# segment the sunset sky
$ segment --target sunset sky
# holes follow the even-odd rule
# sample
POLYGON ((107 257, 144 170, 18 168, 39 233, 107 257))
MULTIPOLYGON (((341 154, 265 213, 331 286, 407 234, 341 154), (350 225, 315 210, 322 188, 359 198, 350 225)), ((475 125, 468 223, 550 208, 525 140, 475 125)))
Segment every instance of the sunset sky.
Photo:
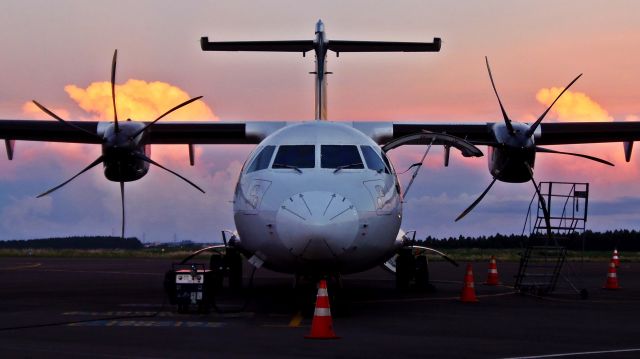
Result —
MULTIPOLYGON (((329 55, 329 119, 346 121, 489 122, 502 120, 485 68, 484 55, 489 57, 497 87, 511 119, 532 122, 567 83, 580 73, 585 73, 544 121, 640 121, 640 4, 636 1, 546 1, 524 2, 484 1, 157 1, 57 1, 3 0, 0 7, 0 119, 48 119, 29 102, 34 98, 69 120, 112 120, 108 81, 113 51, 118 48, 118 112, 135 120, 148 120, 190 97, 201 95, 205 98, 175 113, 167 120, 275 120, 298 121, 313 119, 313 57, 292 53, 204 53, 198 45, 201 35, 214 40, 267 40, 312 39, 316 20, 323 19, 329 39, 404 41, 431 41, 435 36, 444 39, 441 53, 353 54, 329 55)), ((119 234, 120 204, 118 184, 105 179, 97 167, 62 189, 39 200, 35 196, 69 178, 100 155, 100 146, 17 142, 14 161, 0 158, 0 240, 91 234, 98 235, 119 234)), ((234 229, 231 201, 239 170, 253 146, 197 146, 196 167, 189 167, 187 146, 153 146, 152 158, 187 176, 207 191, 205 196, 169 174, 154 167, 142 180, 127 184, 127 235, 151 241, 191 240, 217 241, 221 229, 234 229)), ((533 191, 532 185, 497 183, 482 203, 460 223, 452 220, 482 192, 491 179, 485 159, 464 159, 456 153, 447 169, 442 166, 442 150, 436 149, 429 156, 426 166, 406 199, 403 229, 437 237, 475 234, 520 233, 533 191)), ((621 143, 598 145, 564 146, 569 150, 601 157, 617 163, 614 169, 577 158, 540 154, 536 162, 537 181, 591 182, 589 229, 598 230, 623 228, 640 229, 640 153, 625 163, 621 143)), ((421 156, 423 148, 404 148, 390 154, 398 170, 403 170, 421 156)))

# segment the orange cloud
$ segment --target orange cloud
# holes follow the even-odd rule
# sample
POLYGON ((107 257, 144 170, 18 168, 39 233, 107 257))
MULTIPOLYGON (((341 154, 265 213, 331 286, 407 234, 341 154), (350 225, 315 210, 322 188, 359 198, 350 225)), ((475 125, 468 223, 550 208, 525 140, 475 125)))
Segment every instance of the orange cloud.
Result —
MULTIPOLYGON (((613 119, 605 109, 585 94, 581 92, 573 92, 568 89, 555 104, 551 111, 556 114, 558 120, 565 122, 596 121, 613 121, 613 119)), ((562 90, 562 88, 553 87, 540 89, 536 95, 537 101, 545 106, 549 106, 562 90)))
MULTIPOLYGON (((161 81, 148 82, 141 80, 129 79, 125 84, 115 86, 116 92, 116 102, 119 119, 129 119, 141 121, 151 121, 171 108, 191 98, 188 93, 178 87, 161 81)), ((114 118, 113 113, 111 87, 110 82, 94 82, 84 89, 74 85, 65 85, 65 92, 84 110, 95 115, 95 120, 110 121, 114 118)), ((166 120, 172 121, 183 120, 195 121, 200 120, 218 120, 212 111, 203 101, 199 100, 184 107, 167 116, 166 120)))
MULTIPOLYGON (((140 121, 151 121, 171 108, 191 98, 187 92, 174 85, 158 81, 148 82, 141 80, 130 79, 121 85, 116 85, 116 95, 118 115, 121 120, 129 118, 140 121)), ((111 86, 109 82, 93 82, 84 89, 73 84, 65 86, 65 91, 83 110, 93 115, 93 120, 112 121, 113 117, 113 111, 111 93, 111 86)), ((56 158, 63 160, 73 160, 82 163, 94 158, 98 150, 88 150, 89 145, 66 143, 44 143, 48 151, 56 154, 56 158)), ((183 121, 214 120, 218 119, 207 104, 200 100, 192 103, 172 113, 160 121, 183 121)), ((154 146, 152 152, 153 158, 163 162, 169 162, 181 165, 188 163, 188 152, 186 146, 154 146)), ((31 118, 48 120, 52 119, 31 102, 25 102, 22 107, 23 114, 31 118)), ((69 111, 63 108, 55 107, 47 107, 62 118, 71 120, 69 111)), ((200 157, 202 153, 202 147, 196 147, 196 158, 200 157)))
MULTIPOLYGON (((22 112, 27 116, 34 119, 43 120, 48 120, 52 118, 47 114, 41 110, 32 102, 25 102, 22 107, 22 112)), ((69 119, 69 112, 62 108, 53 107, 55 108, 47 107, 53 112, 59 116, 64 119, 69 119)))
MULTIPOLYGON (((599 187, 608 189, 608 195, 613 196, 623 194, 628 186, 635 186, 636 179, 640 176, 640 167, 635 164, 638 163, 636 152, 630 164, 625 162, 621 143, 607 143, 603 144, 568 145, 559 147, 567 151, 592 155, 612 161, 616 164, 615 168, 604 166, 587 160, 577 159, 573 157, 557 155, 538 155, 537 176, 542 179, 550 180, 587 181, 599 187)), ((556 115, 558 120, 563 122, 590 121, 613 121, 613 117, 599 104, 584 93, 578 92, 566 91, 551 111, 556 115)), ((563 89, 553 87, 540 89, 536 95, 537 101, 547 107, 563 89)), ((628 121, 638 120, 638 116, 630 115, 624 119, 628 121)))

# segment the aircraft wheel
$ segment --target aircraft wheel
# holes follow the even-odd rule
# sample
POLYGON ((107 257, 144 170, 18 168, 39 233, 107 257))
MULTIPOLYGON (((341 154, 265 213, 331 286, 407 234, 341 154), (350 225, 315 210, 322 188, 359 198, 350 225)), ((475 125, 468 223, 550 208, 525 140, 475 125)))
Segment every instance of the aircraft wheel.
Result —
POLYGON ((415 259, 410 248, 403 248, 399 250, 398 255, 396 259, 396 288, 400 290, 404 290, 408 289, 411 281, 414 278, 416 267, 415 259))
POLYGON ((426 288, 429 283, 429 274, 428 261, 426 255, 421 255, 416 258, 416 263, 415 282, 417 288, 422 289, 426 288))
POLYGON ((223 288, 224 270, 224 261, 222 256, 218 254, 214 254, 210 257, 210 261, 211 279, 212 282, 210 287, 214 290, 219 290, 223 288))
POLYGON ((226 266, 228 269, 229 281, 229 285, 231 289, 242 289, 242 259, 241 254, 236 250, 228 247, 225 257, 226 262, 226 266))

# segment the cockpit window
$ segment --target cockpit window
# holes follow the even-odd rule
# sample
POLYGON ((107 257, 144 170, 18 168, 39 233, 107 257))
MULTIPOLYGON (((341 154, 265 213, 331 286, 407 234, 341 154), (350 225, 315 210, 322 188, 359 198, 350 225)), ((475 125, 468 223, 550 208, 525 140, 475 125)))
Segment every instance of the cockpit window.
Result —
POLYGON ((272 166, 272 168, 315 168, 315 145, 281 145, 279 148, 272 166))
POLYGON ((248 173, 268 168, 270 162, 274 151, 276 147, 272 145, 268 145, 263 148, 260 152, 254 159, 249 167, 248 166, 247 173, 248 173))
POLYGON ((389 174, 389 170, 375 150, 369 146, 363 145, 360 147, 366 163, 368 168, 379 172, 385 171, 384 172, 389 174))
POLYGON ((386 165, 386 166, 390 172, 392 172, 394 171, 392 166, 389 160, 384 151, 382 151, 381 154, 383 160, 386 165))
POLYGON ((363 169, 364 166, 356 145, 321 145, 321 168, 350 169, 363 169))

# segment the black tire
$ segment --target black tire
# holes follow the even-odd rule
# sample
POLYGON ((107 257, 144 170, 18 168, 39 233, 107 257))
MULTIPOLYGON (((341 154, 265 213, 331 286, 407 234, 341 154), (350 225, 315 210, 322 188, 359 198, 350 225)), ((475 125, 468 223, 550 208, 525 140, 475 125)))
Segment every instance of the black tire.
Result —
POLYGON ((403 248, 399 250, 398 255, 396 259, 396 289, 401 290, 405 290, 409 288, 412 279, 414 278, 416 265, 411 249, 407 248, 403 248))
POLYGON ((582 288, 584 289, 581 289, 579 295, 580 293, 580 298, 583 300, 587 300, 589 297, 589 293, 587 289, 586 288, 582 288))
POLYGON ((224 261, 223 257, 219 254, 213 254, 210 258, 210 267, 211 273, 210 277, 211 281, 211 287, 214 291, 223 289, 223 284, 225 268, 224 261))
POLYGON ((228 268, 229 282, 229 287, 233 290, 237 290, 242 289, 243 282, 242 279, 242 258, 240 253, 236 250, 228 248, 225 257, 226 267, 228 268))
POLYGON ((416 288, 424 290, 428 288, 430 284, 428 261, 426 255, 419 255, 415 261, 416 265, 415 274, 415 280, 416 288))

